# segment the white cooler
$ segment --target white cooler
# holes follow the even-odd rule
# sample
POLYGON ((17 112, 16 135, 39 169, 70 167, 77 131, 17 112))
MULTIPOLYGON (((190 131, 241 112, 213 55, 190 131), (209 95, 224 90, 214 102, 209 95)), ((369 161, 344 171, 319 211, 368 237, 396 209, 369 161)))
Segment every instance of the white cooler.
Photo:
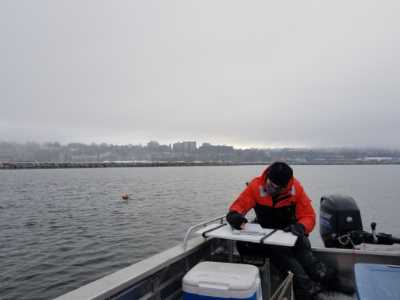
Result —
POLYGON ((258 268, 252 265, 215 262, 201 262, 195 266, 184 276, 182 289, 183 291, 183 300, 218 300, 235 299, 258 300, 262 299, 261 284, 258 268))

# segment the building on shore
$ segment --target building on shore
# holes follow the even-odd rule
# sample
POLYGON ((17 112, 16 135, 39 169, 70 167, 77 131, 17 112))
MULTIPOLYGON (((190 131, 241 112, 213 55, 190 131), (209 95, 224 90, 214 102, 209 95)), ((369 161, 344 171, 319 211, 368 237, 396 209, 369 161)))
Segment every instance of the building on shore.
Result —
POLYGON ((195 141, 182 141, 184 142, 180 142, 174 143, 172 148, 174 152, 187 153, 191 153, 196 151, 197 150, 197 146, 195 141))

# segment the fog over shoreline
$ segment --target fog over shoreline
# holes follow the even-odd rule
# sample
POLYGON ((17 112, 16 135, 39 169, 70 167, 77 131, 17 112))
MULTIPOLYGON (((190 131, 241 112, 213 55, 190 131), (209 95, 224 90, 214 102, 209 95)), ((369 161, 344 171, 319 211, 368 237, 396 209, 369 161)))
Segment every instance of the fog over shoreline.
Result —
POLYGON ((268 164, 274 161, 285 161, 292 164, 400 164, 400 150, 380 149, 328 148, 298 148, 240 149, 227 145, 214 145, 210 143, 203 143, 198 145, 195 141, 178 142, 166 145, 161 144, 155 141, 151 141, 144 145, 133 145, 93 144, 72 143, 64 145, 57 143, 47 143, 43 144, 33 143, 20 144, 0 142, 0 168, 12 169, 31 168, 117 167, 166 166, 213 165, 256 164, 268 164))
POLYGON ((258 150, 281 150, 285 149, 302 150, 318 150, 325 151, 323 150, 331 151, 350 150, 369 151, 367 150, 378 151, 391 151, 395 152, 400 151, 400 147, 368 146, 339 145, 321 146, 310 146, 288 145, 259 146, 232 145, 224 143, 211 143, 210 141, 200 142, 193 140, 188 141, 181 139, 164 143, 154 140, 149 140, 144 142, 132 143, 127 142, 123 143, 94 142, 88 142, 76 141, 64 142, 51 140, 37 141, 30 140, 24 141, 0 140, 0 146, 8 146, 12 145, 26 147, 26 146, 43 147, 66 147, 76 145, 80 145, 86 147, 95 146, 93 147, 102 146, 131 147, 143 147, 145 148, 154 143, 158 144, 159 146, 173 148, 174 144, 187 143, 187 142, 196 143, 197 149, 203 145, 210 145, 220 147, 230 147, 236 150, 249 150, 253 149, 258 150))

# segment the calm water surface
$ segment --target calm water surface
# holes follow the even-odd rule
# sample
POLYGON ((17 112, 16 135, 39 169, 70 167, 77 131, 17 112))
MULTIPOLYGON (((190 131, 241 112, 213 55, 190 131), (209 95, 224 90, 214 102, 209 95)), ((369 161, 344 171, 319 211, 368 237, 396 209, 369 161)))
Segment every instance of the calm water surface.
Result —
MULTIPOLYGON (((188 227, 205 219, 224 214, 236 195, 244 188, 245 182, 262 172, 263 166, 236 166, 232 167, 185 167, 145 168, 27 170, 0 170, 0 299, 50 299, 181 242, 188 227), (130 201, 120 200, 123 192, 130 193, 130 201)), ((359 204, 366 227, 372 220, 378 222, 378 231, 386 231, 400 236, 399 206, 400 183, 400 166, 294 166, 295 174, 311 198, 318 212, 320 195, 332 193, 341 193, 353 196, 359 204)), ((310 238, 315 246, 321 245, 317 228, 310 238)))

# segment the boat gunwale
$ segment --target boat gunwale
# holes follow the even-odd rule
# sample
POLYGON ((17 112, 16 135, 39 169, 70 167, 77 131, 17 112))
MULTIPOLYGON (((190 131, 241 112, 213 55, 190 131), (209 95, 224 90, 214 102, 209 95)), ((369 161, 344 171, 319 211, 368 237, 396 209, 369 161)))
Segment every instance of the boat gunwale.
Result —
POLYGON ((59 296, 55 298, 55 300, 90 299, 92 300, 105 299, 112 297, 124 290, 138 283, 150 275, 155 273, 163 268, 172 264, 193 253, 194 253, 209 242, 201 237, 191 238, 187 243, 186 249, 183 248, 183 243, 151 256, 129 266, 105 276, 76 289, 59 296))

